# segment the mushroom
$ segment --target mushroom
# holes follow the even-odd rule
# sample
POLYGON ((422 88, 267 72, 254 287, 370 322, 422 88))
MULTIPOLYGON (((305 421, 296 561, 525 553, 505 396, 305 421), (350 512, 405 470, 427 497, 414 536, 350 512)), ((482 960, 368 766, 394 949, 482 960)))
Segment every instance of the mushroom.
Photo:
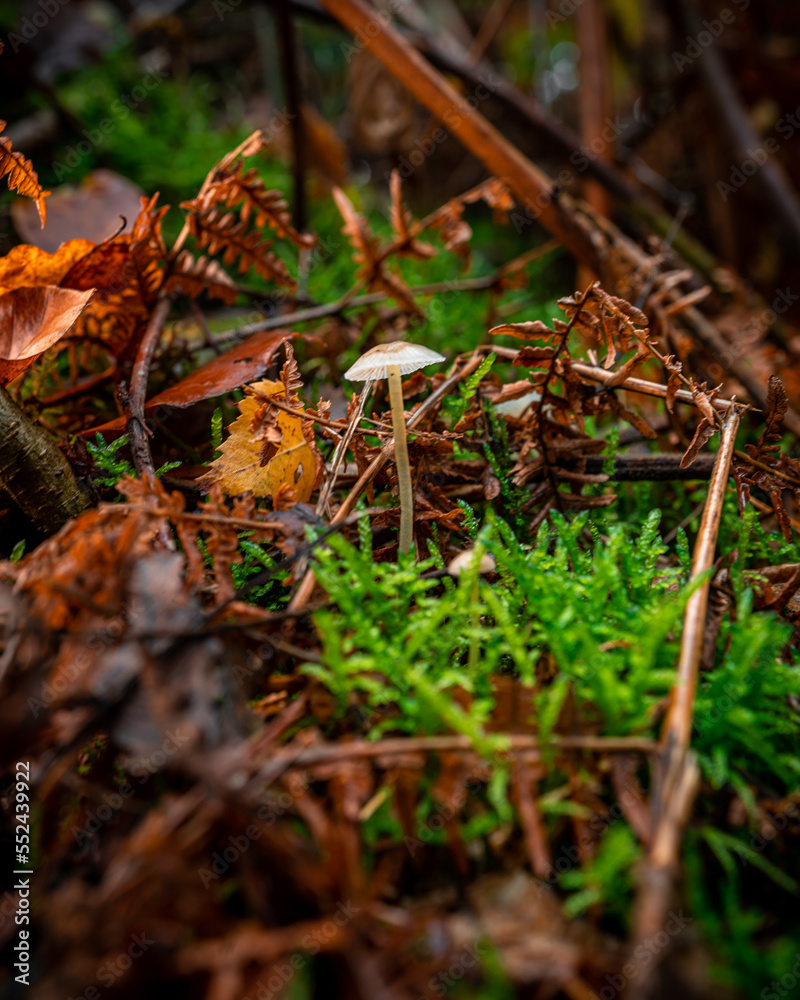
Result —
POLYGON ((441 354, 422 346, 402 341, 396 341, 379 345, 365 352, 345 374, 345 378, 352 381, 375 381, 387 378, 395 446, 395 454, 401 510, 401 517, 398 550, 404 553, 411 549, 413 541, 413 500, 401 380, 401 376, 409 374, 431 364, 446 360, 441 354))
MULTIPOLYGON (((480 618, 478 612, 473 608, 478 604, 479 596, 478 580, 480 575, 494 572, 496 568, 496 561, 492 555, 484 552, 481 548, 478 569, 472 589, 471 598, 473 609, 471 616, 471 632, 468 666, 471 672, 477 671, 479 656, 478 630, 480 625, 480 618)), ((452 559, 447 568, 447 573, 454 578, 458 578, 469 568, 474 567, 477 552, 474 548, 459 553, 452 559)))
MULTIPOLYGON (((452 559, 448 566, 447 571, 449 575, 457 578, 474 562, 475 556, 475 549, 468 549, 460 552, 452 559)), ((479 574, 484 574, 494 572, 496 568, 496 562, 493 556, 484 552, 481 556, 479 568, 479 574)))

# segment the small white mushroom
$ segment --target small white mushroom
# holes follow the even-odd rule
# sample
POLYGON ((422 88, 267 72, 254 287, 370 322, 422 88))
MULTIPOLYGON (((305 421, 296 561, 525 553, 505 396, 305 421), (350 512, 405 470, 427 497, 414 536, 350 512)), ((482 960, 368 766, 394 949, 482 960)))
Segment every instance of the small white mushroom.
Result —
MULTIPOLYGON (((471 632, 468 664, 471 674, 477 670, 479 661, 479 643, 478 636, 480 625, 480 618, 477 610, 473 610, 471 616, 471 632)), ((459 553, 452 559, 447 568, 448 575, 458 578, 469 568, 474 565, 477 553, 473 548, 459 553)), ((496 561, 492 555, 481 551, 478 574, 493 573, 496 568, 496 561)), ((473 607, 477 606, 479 599, 478 575, 476 576, 471 595, 473 607)))
POLYGON ((528 409, 532 405, 538 404, 541 398, 541 393, 536 390, 532 390, 524 395, 496 405, 494 410, 499 414, 515 418, 520 419, 528 409))
MULTIPOLYGON (((474 550, 470 549, 458 553, 449 563, 447 571, 449 575, 458 578, 474 561, 474 550)), ((494 572, 496 568, 496 563, 494 557, 488 553, 483 553, 480 560, 479 573, 482 574, 494 572)))
POLYGON ((345 378, 352 381, 375 381, 387 378, 395 446, 395 453, 401 509, 401 519, 398 548, 400 552, 409 552, 413 542, 413 499, 402 390, 401 376, 409 374, 431 364, 446 360, 441 354, 422 346, 402 341, 396 341, 377 346, 365 352, 345 374, 345 378))

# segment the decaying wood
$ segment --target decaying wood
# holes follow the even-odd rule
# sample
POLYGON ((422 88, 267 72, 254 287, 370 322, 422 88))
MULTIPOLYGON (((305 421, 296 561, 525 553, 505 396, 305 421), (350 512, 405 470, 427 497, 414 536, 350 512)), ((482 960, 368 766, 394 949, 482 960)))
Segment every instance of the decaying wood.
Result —
POLYGON ((55 532, 70 518, 80 513, 90 502, 90 496, 79 484, 68 461, 44 430, 28 418, 4 388, 0 387, 0 486, 38 529, 47 534, 55 532))

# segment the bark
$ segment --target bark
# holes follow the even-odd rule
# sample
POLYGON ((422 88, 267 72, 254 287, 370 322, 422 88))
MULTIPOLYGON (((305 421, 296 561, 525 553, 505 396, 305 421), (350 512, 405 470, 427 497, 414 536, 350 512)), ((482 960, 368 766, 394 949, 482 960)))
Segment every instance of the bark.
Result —
POLYGON ((17 405, 5 389, 0 386, 0 486, 14 501, 33 524, 44 533, 51 534, 58 530, 68 519, 77 515, 89 504, 89 496, 78 483, 68 461, 45 431, 34 423, 17 405))

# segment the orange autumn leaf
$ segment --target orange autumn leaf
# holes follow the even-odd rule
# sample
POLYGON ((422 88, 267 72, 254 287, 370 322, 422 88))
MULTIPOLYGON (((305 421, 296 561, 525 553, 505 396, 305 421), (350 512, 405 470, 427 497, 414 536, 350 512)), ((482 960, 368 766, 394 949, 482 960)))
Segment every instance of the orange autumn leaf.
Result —
POLYGON ((0 296, 0 383, 6 384, 24 372, 41 354, 59 341, 73 325, 93 294, 93 290, 79 291, 63 289, 50 285, 42 285, 34 287, 19 287, 0 296))
MULTIPOLYGON (((273 502, 280 491, 285 496, 287 489, 292 491, 290 495, 293 501, 308 501, 315 486, 317 465, 316 458, 304 432, 302 420, 282 410, 275 412, 275 454, 265 465, 261 465, 262 440, 254 435, 251 428, 252 422, 264 401, 248 395, 239 403, 240 415, 229 428, 230 434, 220 447, 220 456, 212 464, 203 481, 204 488, 216 482, 229 497, 251 492, 257 497, 273 497, 273 502)), ((250 386, 261 396, 273 396, 285 402, 285 387, 282 381, 263 380, 250 386)))
MULTIPOLYGON (((52 192, 43 190, 39 183, 37 174, 29 160, 25 159, 21 153, 12 150, 12 140, 6 136, 0 136, 0 178, 6 177, 9 190, 17 190, 19 194, 33 199, 36 205, 43 229, 45 224, 46 214, 45 198, 52 192)), ((0 120, 0 133, 4 130, 6 125, 5 121, 0 120)))
POLYGON ((63 243, 56 252, 50 253, 35 246, 24 244, 15 247, 5 256, 0 259, 0 294, 22 286, 59 285, 64 277, 77 262, 87 256, 95 247, 91 241, 83 239, 75 239, 63 243))

